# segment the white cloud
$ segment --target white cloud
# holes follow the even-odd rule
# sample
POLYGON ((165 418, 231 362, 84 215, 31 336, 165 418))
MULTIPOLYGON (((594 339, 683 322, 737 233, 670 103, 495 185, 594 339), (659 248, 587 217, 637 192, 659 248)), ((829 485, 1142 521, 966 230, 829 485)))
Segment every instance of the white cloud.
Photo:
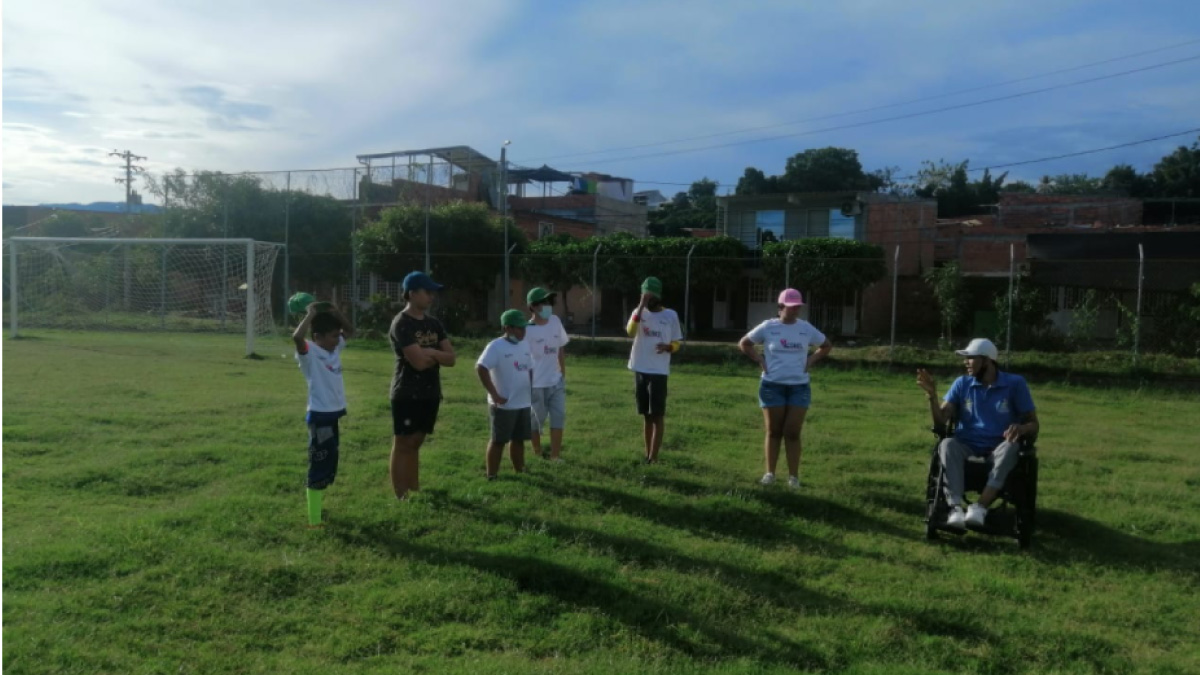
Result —
MULTIPOLYGON (((18 0, 6 4, 4 18, 5 202, 118 200, 117 161, 99 154, 125 148, 149 157, 146 167, 242 171, 353 165, 356 154, 464 143, 494 157, 507 137, 514 162, 549 163, 567 169, 597 169, 643 179, 685 182, 706 175, 732 184, 747 165, 780 172, 787 156, 808 147, 839 145, 856 148, 868 169, 892 164, 913 171, 923 158, 970 159, 973 165, 1024 158, 1043 147, 1081 149, 1176 130, 1200 104, 1200 63, 992 105, 857 128, 636 160, 601 161, 819 129, 1035 88, 1200 52, 1199 47, 919 104, 798 124, 801 120, 976 87, 1181 41, 1198 33, 1196 14, 1145 11, 1102 0, 1101 12, 1084 0, 1029 3, 898 3, 882 0, 814 4, 638 1, 566 4, 278 1, 152 3, 18 0), (579 153, 778 125, 768 130, 581 157, 579 153), (107 169, 79 161, 112 161, 107 169)), ((1103 155, 1080 166, 1103 165, 1103 155)))

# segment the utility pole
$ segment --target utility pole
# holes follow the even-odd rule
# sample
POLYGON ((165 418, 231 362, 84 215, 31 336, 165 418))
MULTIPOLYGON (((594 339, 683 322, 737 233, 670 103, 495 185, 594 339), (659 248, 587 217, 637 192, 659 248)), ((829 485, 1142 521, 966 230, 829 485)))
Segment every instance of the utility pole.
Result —
MULTIPOLYGON (((115 150, 108 155, 119 157, 125 160, 125 178, 115 178, 114 181, 118 183, 124 183, 126 188, 126 197, 125 202, 126 208, 126 212, 129 213, 133 204, 135 192, 132 189, 133 173, 138 172, 144 172, 145 168, 132 163, 138 160, 144 161, 148 158, 136 155, 127 150, 122 153, 115 150)), ((138 202, 140 205, 140 195, 138 195, 138 202)))

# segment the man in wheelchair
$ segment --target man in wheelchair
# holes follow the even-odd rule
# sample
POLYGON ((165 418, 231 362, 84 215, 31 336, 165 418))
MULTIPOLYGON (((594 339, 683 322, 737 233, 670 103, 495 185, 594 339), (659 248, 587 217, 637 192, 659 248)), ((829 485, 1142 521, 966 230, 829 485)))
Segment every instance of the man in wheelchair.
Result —
POLYGON ((961 531, 968 527, 982 529, 990 507, 1004 489, 1006 478, 1019 461, 1022 441, 1034 440, 1040 429, 1032 397, 1024 377, 998 370, 997 364, 998 350, 990 340, 976 338, 965 349, 956 351, 964 360, 966 374, 957 378, 939 405, 935 383, 929 371, 918 369, 917 385, 926 393, 935 428, 946 432, 938 447, 938 453, 943 470, 946 500, 949 506, 945 527, 961 531), (967 463, 982 460, 989 465, 986 482, 978 500, 963 511, 967 463), (954 421, 953 430, 946 426, 954 421))

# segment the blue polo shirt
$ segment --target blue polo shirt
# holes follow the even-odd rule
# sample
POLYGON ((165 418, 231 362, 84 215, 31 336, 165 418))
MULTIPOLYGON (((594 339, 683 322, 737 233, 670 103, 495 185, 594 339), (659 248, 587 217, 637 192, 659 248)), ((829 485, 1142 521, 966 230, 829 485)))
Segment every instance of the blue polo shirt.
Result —
POLYGON ((959 376, 943 398, 956 406, 958 421, 954 436, 978 454, 991 453, 1003 440, 1003 433, 1011 424, 1018 423, 1022 417, 1034 411, 1035 407, 1026 381, 1021 376, 998 371, 996 382, 989 386, 968 375, 959 376))

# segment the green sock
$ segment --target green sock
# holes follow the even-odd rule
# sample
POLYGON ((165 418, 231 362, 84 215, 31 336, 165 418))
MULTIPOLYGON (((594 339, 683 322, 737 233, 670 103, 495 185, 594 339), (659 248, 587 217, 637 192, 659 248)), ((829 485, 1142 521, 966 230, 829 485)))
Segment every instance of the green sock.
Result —
POLYGON ((306 489, 307 497, 308 514, 309 524, 315 526, 321 524, 321 519, 323 495, 324 490, 306 489))

